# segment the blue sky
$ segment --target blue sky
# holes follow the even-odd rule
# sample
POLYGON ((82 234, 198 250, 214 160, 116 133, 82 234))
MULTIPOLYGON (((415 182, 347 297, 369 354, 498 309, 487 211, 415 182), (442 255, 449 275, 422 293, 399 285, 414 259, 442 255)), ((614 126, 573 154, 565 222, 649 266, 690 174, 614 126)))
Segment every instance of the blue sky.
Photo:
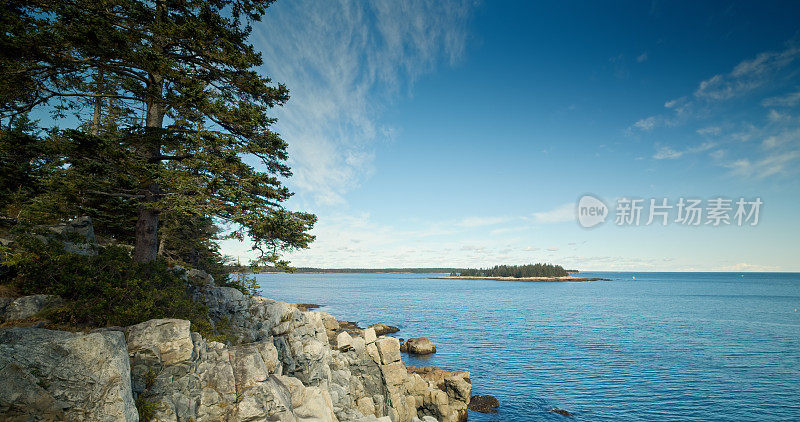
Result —
MULTIPOLYGON (((276 113, 277 129, 289 143, 294 177, 287 182, 296 193, 288 207, 317 213, 316 241, 310 249, 287 255, 296 266, 371 267, 486 266, 505 263, 552 262, 587 270, 620 270, 799 271, 800 199, 800 5, 771 1, 767 7, 754 2, 574 2, 448 1, 442 2, 278 1, 256 27, 252 41, 264 54, 264 73, 289 86, 293 99, 276 113), (611 221, 590 230, 580 227, 573 216, 577 199, 587 192, 602 198, 612 209, 618 197, 653 198, 762 198, 758 226, 688 227, 679 224, 619 227, 611 221)), ((224 253, 247 257, 247 245, 224 242, 224 253)))

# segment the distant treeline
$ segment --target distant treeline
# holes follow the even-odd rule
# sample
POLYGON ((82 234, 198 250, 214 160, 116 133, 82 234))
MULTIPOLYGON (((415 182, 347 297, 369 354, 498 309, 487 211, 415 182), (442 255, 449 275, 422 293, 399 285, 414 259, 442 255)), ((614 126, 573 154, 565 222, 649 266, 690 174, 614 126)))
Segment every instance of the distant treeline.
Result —
MULTIPOLYGON (((363 273, 367 274, 386 273, 426 274, 445 274, 462 271, 462 269, 454 268, 383 268, 376 269, 364 268, 338 268, 332 269, 324 268, 302 267, 297 267, 291 272, 300 273, 363 273)), ((228 267, 232 272, 249 273, 257 273, 284 272, 284 269, 276 269, 273 267, 258 267, 254 269, 249 266, 240 266, 232 265, 228 267)))
POLYGON ((456 276, 493 277, 513 277, 517 278, 528 277, 562 277, 568 275, 568 271, 559 265, 536 263, 538 264, 518 265, 500 265, 485 269, 467 269, 451 272, 451 275, 456 276))

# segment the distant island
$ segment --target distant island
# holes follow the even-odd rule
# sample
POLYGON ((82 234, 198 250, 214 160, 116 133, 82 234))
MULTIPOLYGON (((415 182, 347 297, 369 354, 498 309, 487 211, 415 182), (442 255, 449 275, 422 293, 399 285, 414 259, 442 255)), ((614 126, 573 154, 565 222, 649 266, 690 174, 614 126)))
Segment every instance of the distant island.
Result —
POLYGON ((591 278, 571 276, 570 273, 577 273, 577 270, 566 270, 560 265, 537 263, 538 264, 516 265, 500 265, 484 269, 463 269, 451 272, 449 276, 430 277, 436 279, 477 279, 500 280, 525 281, 588 281, 609 280, 602 278, 591 278))
POLYGON ((451 272, 450 276, 475 277, 511 277, 515 278, 536 277, 567 277, 569 272, 559 265, 536 263, 538 264, 516 265, 499 265, 492 268, 480 269, 464 269, 457 272, 451 272))
POLYGON ((233 264, 225 267, 228 272, 242 274, 279 273, 322 274, 440 274, 445 276, 429 278, 509 278, 515 279, 568 277, 568 281, 575 278, 568 275, 580 272, 574 269, 565 270, 562 266, 547 264, 534 264, 518 266, 503 265, 485 269, 476 269, 445 267, 382 268, 332 268, 300 267, 250 266, 233 264))

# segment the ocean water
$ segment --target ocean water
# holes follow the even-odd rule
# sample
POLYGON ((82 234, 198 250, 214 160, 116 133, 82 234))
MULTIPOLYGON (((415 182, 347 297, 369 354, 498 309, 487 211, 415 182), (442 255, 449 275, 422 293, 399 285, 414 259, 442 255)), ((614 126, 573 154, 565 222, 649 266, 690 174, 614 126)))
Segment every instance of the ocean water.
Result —
POLYGON ((406 365, 435 365, 449 370, 470 369, 474 394, 492 394, 502 403, 498 414, 469 413, 470 421, 506 421, 569 420, 547 411, 554 406, 575 413, 574 420, 667 420, 700 421, 800 420, 800 274, 750 273, 593 273, 613 281, 545 283, 479 280, 433 280, 424 275, 366 274, 265 274, 257 276, 264 296, 290 302, 317 303, 339 319, 357 321, 364 325, 382 322, 402 328, 396 337, 429 337, 437 346, 437 354, 419 358, 402 355, 406 365))

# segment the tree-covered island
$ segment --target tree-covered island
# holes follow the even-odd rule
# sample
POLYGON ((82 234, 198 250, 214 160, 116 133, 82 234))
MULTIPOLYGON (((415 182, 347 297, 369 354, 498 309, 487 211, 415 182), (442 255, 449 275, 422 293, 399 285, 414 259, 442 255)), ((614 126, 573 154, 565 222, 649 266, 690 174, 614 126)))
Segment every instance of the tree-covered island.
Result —
POLYGON ((481 279, 500 280, 523 281, 588 281, 609 280, 604 278, 571 276, 570 273, 577 273, 577 270, 565 270, 562 266, 546 263, 536 263, 538 264, 516 265, 497 265, 491 268, 469 269, 462 269, 452 271, 449 276, 429 277, 433 279, 481 279))

